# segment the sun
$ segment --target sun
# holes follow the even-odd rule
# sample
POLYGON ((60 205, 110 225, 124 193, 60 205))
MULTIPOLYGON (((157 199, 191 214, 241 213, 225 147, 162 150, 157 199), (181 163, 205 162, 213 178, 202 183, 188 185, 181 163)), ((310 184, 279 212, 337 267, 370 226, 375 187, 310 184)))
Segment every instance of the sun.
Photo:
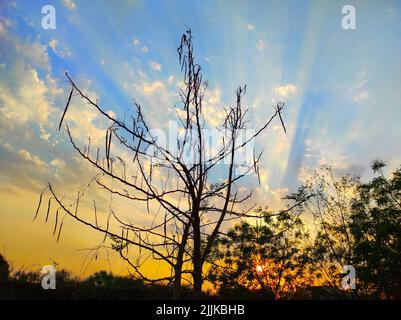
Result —
POLYGON ((262 273, 264 271, 264 267, 261 265, 257 265, 255 268, 256 272, 258 273, 262 273))

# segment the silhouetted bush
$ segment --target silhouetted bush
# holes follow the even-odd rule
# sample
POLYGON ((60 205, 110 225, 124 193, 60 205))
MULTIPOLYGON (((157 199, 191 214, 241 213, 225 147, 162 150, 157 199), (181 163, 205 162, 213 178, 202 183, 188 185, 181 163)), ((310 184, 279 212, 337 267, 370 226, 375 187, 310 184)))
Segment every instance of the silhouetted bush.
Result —
POLYGON ((10 267, 8 263, 4 257, 0 254, 0 285, 7 283, 9 278, 10 272, 10 267))
POLYGON ((137 279, 124 276, 117 276, 112 274, 105 271, 100 271, 90 276, 85 282, 91 286, 108 288, 112 287, 117 288, 143 288, 144 284, 142 279, 137 279))
POLYGON ((262 290, 263 289, 257 290, 251 290, 245 286, 237 285, 238 286, 226 287, 221 287, 219 291, 219 296, 221 299, 225 299, 256 300, 274 300, 274 294, 272 290, 268 289, 262 290))

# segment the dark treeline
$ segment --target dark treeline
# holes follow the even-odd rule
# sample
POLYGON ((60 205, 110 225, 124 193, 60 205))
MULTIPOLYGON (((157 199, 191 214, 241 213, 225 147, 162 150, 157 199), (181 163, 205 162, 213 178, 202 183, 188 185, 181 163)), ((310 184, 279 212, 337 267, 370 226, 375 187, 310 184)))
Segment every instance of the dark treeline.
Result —
MULTIPOLYGON (((164 285, 148 285, 144 284, 143 280, 127 276, 118 276, 108 272, 104 271, 97 272, 85 279, 78 279, 66 270, 57 271, 56 282, 56 289, 43 290, 41 283, 43 275, 38 271, 12 270, 8 262, 0 254, 0 300, 23 300, 27 299, 40 300, 77 300, 81 299, 106 300, 114 299, 123 300, 150 300, 169 299, 171 296, 171 291, 169 287, 164 285)), ((190 297, 190 291, 183 289, 183 297, 190 297)))

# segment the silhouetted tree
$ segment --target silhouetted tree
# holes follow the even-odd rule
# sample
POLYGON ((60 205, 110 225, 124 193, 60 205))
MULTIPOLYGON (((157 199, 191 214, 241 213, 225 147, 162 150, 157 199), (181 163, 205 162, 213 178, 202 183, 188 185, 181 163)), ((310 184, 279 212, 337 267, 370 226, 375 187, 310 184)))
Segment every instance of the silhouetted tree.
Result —
POLYGON ((386 178, 383 172, 385 165, 383 161, 374 161, 372 168, 376 175, 372 180, 359 186, 357 196, 353 204, 350 227, 355 240, 354 249, 354 262, 357 268, 358 284, 364 286, 368 292, 377 297, 386 298, 401 299, 401 168, 397 169, 390 178, 386 178))
POLYGON ((0 284, 4 284, 9 281, 8 280, 10 275, 10 266, 6 259, 0 253, 0 284))
MULTIPOLYGON (((214 246, 224 221, 247 216, 249 209, 240 209, 239 205, 251 197, 251 192, 244 194, 238 191, 237 184, 244 176, 253 171, 259 172, 258 166, 261 153, 255 154, 252 164, 237 163, 237 154, 264 131, 275 118, 279 118, 285 130, 281 115, 285 103, 278 103, 269 119, 258 129, 244 141, 240 140, 241 133, 247 128, 246 114, 248 110, 242 104, 242 98, 246 91, 246 86, 237 88, 235 105, 225 109, 226 115, 220 127, 223 136, 218 149, 211 153, 207 146, 208 141, 205 135, 205 117, 203 107, 203 101, 208 84, 203 81, 201 67, 194 61, 191 29, 182 35, 178 51, 180 66, 184 74, 183 87, 178 90, 181 100, 182 112, 178 113, 178 120, 183 133, 174 144, 177 148, 172 150, 160 144, 153 134, 140 105, 135 102, 133 115, 122 119, 115 117, 104 110, 98 103, 85 94, 67 74, 71 89, 66 106, 59 125, 61 127, 74 93, 111 124, 106 133, 104 152, 91 148, 90 141, 86 147, 78 146, 67 124, 66 128, 71 143, 80 156, 92 165, 100 173, 91 182, 114 196, 146 204, 148 212, 154 216, 154 223, 146 227, 134 223, 135 217, 129 222, 124 219, 114 209, 109 210, 105 227, 98 222, 96 203, 94 200, 94 217, 90 220, 79 215, 79 203, 84 194, 79 193, 75 202, 68 205, 60 194, 56 192, 50 183, 47 188, 50 192, 46 217, 46 222, 52 202, 56 202, 56 215, 54 232, 59 239, 63 220, 67 216, 102 233, 113 242, 112 248, 147 282, 155 282, 162 281, 173 284, 175 297, 179 297, 182 280, 189 281, 193 287, 195 295, 200 295, 204 278, 203 269, 208 257, 214 246), (142 262, 130 255, 130 247, 136 247, 148 254, 142 261, 150 257, 169 265, 172 271, 172 275, 156 279, 147 278, 141 270, 142 262), (220 162, 226 162, 225 174, 219 173, 221 179, 215 184, 210 177, 220 162), (117 149, 112 149, 116 143, 131 155, 125 160, 117 149), (191 273, 192 281, 182 275, 191 273), (190 161, 185 157, 190 154, 190 161), (59 215, 63 214, 62 220, 59 215)), ((38 210, 42 199, 41 194, 38 210)))
POLYGON ((327 165, 323 165, 320 170, 316 170, 312 176, 298 190, 298 192, 287 196, 287 198, 301 203, 298 208, 305 216, 309 216, 312 219, 315 236, 313 242, 309 245, 310 253, 313 258, 312 262, 324 281, 322 285, 329 285, 341 291, 341 283, 343 266, 354 264, 353 255, 354 239, 350 229, 351 217, 351 208, 359 183, 359 178, 350 174, 349 173, 337 179, 334 175, 333 169, 327 165))
POLYGON ((312 261, 316 269, 320 271, 327 284, 332 286, 343 292, 340 284, 343 276, 341 270, 344 265, 353 265, 356 270, 356 289, 354 293, 358 296, 384 298, 401 298, 401 169, 396 170, 389 179, 383 174, 384 162, 378 160, 373 163, 372 168, 377 175, 370 182, 362 183, 359 177, 348 174, 335 179, 332 168, 325 166, 314 174, 296 193, 286 197, 298 202, 309 197, 309 199, 301 204, 298 209, 312 216, 316 229, 315 241, 310 246, 312 261))
POLYGON ((223 295, 229 289, 244 287, 254 292, 264 293, 264 298, 290 298, 296 291, 313 284, 314 274, 308 270, 309 260, 305 246, 308 235, 305 231, 304 225, 298 213, 287 211, 277 214, 273 214, 265 210, 260 209, 256 212, 262 219, 257 219, 255 225, 245 222, 235 225, 225 236, 220 238, 216 251, 214 264, 210 271, 210 277, 223 295))

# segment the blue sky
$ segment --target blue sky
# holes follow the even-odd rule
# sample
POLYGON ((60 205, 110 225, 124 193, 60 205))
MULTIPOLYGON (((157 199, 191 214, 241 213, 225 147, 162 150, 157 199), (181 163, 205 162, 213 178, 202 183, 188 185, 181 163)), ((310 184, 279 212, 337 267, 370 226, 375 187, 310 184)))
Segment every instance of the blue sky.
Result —
MULTIPOLYGON (((142 105, 152 124, 159 127, 174 116, 173 107, 177 101, 176 88, 181 79, 176 49, 181 35, 189 26, 193 32, 196 57, 209 84, 207 102, 209 124, 213 124, 224 106, 234 102, 234 91, 240 85, 247 84, 246 102, 250 108, 250 124, 256 128, 273 113, 272 103, 285 100, 287 106, 285 117, 289 132, 285 136, 277 123, 257 140, 257 149, 266 149, 262 161, 262 185, 258 186, 253 179, 247 180, 246 188, 255 188, 258 202, 279 201, 280 196, 287 191, 294 191, 309 171, 324 163, 334 166, 340 173, 347 171, 367 176, 369 163, 376 158, 384 159, 392 170, 401 163, 401 3, 397 1, 132 1, 47 0, 43 1, 11 1, 0 5, 0 138, 1 174, 0 191, 11 209, 26 191, 36 193, 45 180, 71 185, 72 190, 87 171, 84 166, 76 161, 64 134, 55 130, 70 89, 63 73, 67 70, 75 81, 110 110, 124 116, 134 99, 142 105), (344 30, 341 26, 341 8, 349 3, 356 8, 356 30, 344 30), (42 7, 49 4, 56 8, 56 30, 42 30, 42 7)), ((86 129, 77 131, 84 141, 89 134, 103 142, 104 134, 101 122, 95 114, 76 103, 67 120, 86 129)))

